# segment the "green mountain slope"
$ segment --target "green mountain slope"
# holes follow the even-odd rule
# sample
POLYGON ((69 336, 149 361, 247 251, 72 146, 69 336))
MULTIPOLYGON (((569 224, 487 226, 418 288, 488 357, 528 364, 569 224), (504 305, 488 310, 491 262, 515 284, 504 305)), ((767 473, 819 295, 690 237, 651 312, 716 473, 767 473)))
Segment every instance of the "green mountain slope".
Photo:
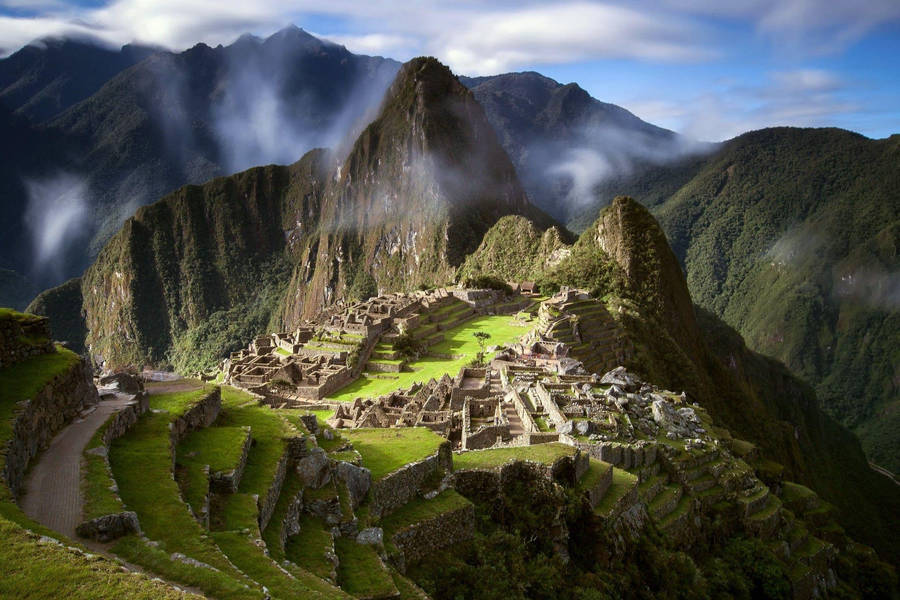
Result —
MULTIPOLYGON (((570 248, 567 258, 542 273, 541 280, 550 290, 560 285, 584 286, 605 297, 607 306, 633 343, 635 351, 627 367, 670 389, 683 389, 736 435, 753 442, 762 450, 764 458, 780 465, 776 476, 805 482, 839 508, 841 520, 854 536, 875 546, 890 560, 896 560, 897 523, 893 516, 900 508, 900 498, 895 485, 869 468, 857 438, 821 410, 815 392, 776 360, 749 350, 739 334, 710 312, 693 306, 683 274, 660 226, 646 208, 629 198, 616 198, 570 248)), ((482 248, 466 264, 485 264, 480 254, 491 255, 490 249, 482 248)), ((530 255, 539 257, 540 236, 532 236, 530 255)), ((501 272, 486 268, 479 273, 502 276, 501 272)), ((490 231, 487 240, 499 232, 490 231)))

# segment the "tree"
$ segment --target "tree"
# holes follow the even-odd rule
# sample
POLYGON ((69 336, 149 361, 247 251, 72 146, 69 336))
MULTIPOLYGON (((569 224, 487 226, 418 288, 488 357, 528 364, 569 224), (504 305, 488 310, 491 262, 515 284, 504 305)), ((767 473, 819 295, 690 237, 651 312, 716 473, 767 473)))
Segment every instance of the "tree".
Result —
POLYGON ((473 334, 477 341, 480 349, 477 356, 476 362, 480 364, 484 364, 485 345, 487 341, 492 336, 488 333, 479 331, 473 334))

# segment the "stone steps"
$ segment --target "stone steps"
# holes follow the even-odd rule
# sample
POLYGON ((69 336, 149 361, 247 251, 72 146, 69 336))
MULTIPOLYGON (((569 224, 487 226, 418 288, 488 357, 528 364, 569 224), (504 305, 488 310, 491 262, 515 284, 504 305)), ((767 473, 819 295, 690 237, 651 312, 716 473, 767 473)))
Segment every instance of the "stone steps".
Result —
POLYGON ((689 493, 694 494, 705 491, 714 487, 718 484, 716 480, 711 474, 706 474, 696 479, 694 479, 686 483, 689 493))
POLYGON ((692 499, 688 496, 682 496, 670 512, 664 517, 658 520, 658 528, 665 533, 670 534, 674 534, 677 529, 688 524, 691 516, 691 509, 692 499))

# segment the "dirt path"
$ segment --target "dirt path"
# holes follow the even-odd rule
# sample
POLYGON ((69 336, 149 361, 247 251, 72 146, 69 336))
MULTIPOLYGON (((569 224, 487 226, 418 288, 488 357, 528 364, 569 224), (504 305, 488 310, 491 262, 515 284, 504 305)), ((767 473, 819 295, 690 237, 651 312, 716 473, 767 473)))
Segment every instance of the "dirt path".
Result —
POLYGON ((116 393, 114 399, 102 400, 93 411, 78 418, 56 435, 47 449, 39 455, 37 462, 32 466, 25 482, 25 494, 21 503, 22 510, 30 517, 47 527, 74 539, 76 538, 75 529, 82 517, 81 476, 81 460, 83 450, 97 429, 105 422, 109 415, 125 407, 133 396, 116 393))

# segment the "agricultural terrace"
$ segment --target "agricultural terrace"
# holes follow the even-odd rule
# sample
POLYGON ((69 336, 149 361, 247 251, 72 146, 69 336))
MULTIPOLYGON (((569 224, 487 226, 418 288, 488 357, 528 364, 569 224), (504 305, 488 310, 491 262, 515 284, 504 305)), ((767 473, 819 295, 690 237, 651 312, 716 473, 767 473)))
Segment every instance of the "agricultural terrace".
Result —
MULTIPOLYGON (((431 347, 427 356, 408 364, 409 371, 393 374, 380 374, 376 376, 365 374, 328 399, 342 401, 352 401, 358 397, 369 398, 377 397, 398 389, 408 387, 418 382, 423 383, 433 378, 437 379, 446 374, 455 376, 460 369, 475 359, 479 351, 478 341, 473 335, 480 331, 490 335, 485 347, 509 344, 516 341, 531 329, 531 325, 522 325, 509 315, 477 317, 445 332, 443 341, 431 347), (452 356, 453 358, 438 358, 438 356, 452 356)), ((489 352, 485 359, 489 359, 493 356, 489 352)))

